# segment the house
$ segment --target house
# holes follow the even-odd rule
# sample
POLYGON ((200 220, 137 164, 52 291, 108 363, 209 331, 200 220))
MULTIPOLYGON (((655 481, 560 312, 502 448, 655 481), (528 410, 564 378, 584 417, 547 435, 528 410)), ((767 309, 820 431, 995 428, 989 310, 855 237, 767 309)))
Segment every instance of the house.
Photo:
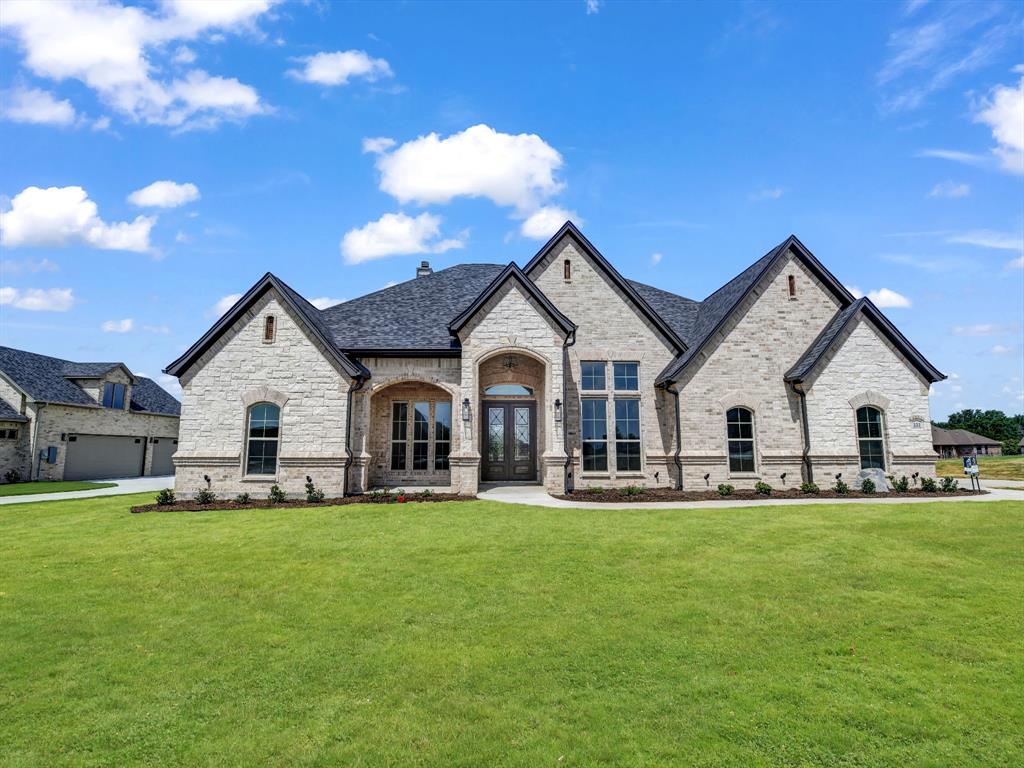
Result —
POLYGON ((727 482, 742 488, 763 480, 777 487, 794 487, 804 478, 829 483, 837 472, 852 480, 865 467, 889 472, 934 474, 928 403, 929 385, 944 378, 868 299, 856 299, 795 236, 790 236, 702 302, 627 279, 569 221, 524 265, 462 264, 434 272, 424 261, 414 279, 320 311, 273 274, 266 274, 203 336, 166 370, 180 379, 184 397, 175 489, 184 497, 209 484, 217 493, 264 495, 273 482, 292 494, 300 494, 307 475, 329 494, 358 493, 374 487, 438 486, 470 495, 484 482, 537 482, 556 494, 571 487, 631 485, 703 489, 727 482))
POLYGON ((1001 455, 1002 446, 1000 442, 963 429, 946 429, 938 427, 933 424, 931 428, 933 448, 943 458, 948 458, 968 456, 994 456, 1001 455))
POLYGON ((122 362, 90 363, 75 362, 0 346, 0 481, 9 481, 16 476, 21 479, 69 480, 173 474, 171 458, 177 446, 180 403, 153 380, 133 374, 122 362))

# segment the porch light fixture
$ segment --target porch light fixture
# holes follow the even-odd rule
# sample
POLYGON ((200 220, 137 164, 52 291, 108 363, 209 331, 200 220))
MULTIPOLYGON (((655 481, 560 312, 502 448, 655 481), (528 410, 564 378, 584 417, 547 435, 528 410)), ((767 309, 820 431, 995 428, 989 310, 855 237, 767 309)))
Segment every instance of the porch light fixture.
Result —
POLYGON ((560 422, 562 419, 562 401, 556 398, 554 402, 554 418, 555 422, 560 422))
POLYGON ((462 418, 465 423, 471 421, 471 407, 469 398, 465 398, 462 402, 462 418))

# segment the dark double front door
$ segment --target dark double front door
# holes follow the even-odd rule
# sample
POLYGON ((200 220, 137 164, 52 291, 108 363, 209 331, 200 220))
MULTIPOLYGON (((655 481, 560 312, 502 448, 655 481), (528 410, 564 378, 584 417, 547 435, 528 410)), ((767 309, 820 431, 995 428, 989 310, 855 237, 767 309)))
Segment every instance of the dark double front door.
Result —
POLYGON ((482 480, 487 481, 535 481, 537 476, 536 467, 536 406, 534 401, 483 401, 482 480))

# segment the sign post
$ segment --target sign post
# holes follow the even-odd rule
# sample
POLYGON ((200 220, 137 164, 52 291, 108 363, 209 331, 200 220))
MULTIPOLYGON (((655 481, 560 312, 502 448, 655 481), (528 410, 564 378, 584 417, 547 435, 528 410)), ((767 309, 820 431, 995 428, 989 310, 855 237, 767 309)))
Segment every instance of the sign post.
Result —
POLYGON ((979 473, 976 456, 971 455, 963 457, 963 461, 964 473, 970 478, 972 490, 981 491, 979 473))

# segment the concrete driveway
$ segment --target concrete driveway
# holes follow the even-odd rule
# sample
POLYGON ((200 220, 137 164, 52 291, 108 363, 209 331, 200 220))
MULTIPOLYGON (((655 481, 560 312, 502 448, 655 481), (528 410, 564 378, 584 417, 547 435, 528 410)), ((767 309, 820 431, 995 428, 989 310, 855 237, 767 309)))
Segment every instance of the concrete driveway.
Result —
POLYGON ((155 492, 164 488, 173 488, 174 482, 174 475, 125 478, 116 478, 91 481, 89 482, 116 483, 115 487, 88 490, 0 497, 0 505, 9 504, 54 501, 102 496, 122 495, 145 492, 155 492))

